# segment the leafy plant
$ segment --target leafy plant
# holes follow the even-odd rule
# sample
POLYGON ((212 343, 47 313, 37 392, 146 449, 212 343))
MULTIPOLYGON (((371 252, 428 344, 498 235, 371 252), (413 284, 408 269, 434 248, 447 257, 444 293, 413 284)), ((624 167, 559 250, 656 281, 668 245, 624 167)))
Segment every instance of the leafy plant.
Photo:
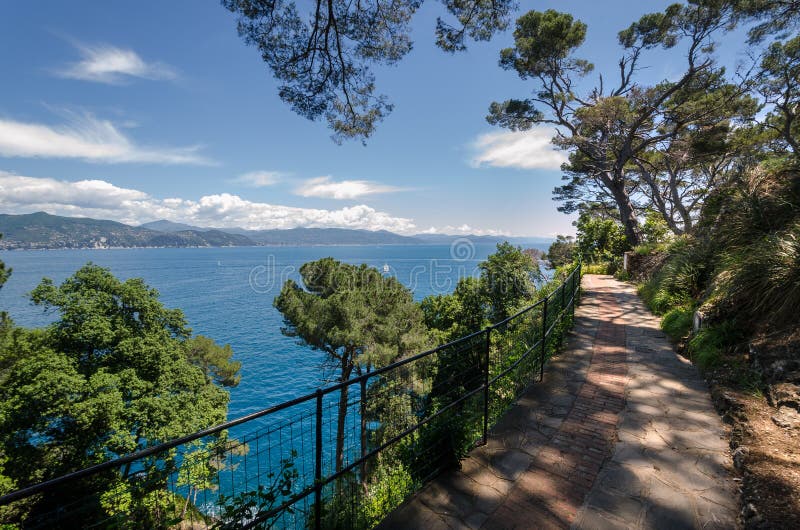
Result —
POLYGON ((689 341, 688 348, 694 362, 703 368, 711 368, 719 365, 725 353, 743 339, 742 328, 733 321, 725 321, 715 325, 700 329, 689 341))
POLYGON ((692 330, 694 310, 690 307, 683 306, 679 306, 671 309, 665 313, 661 323, 661 327, 668 335, 674 339, 680 339, 686 337, 692 330))
POLYGON ((230 496, 220 495, 218 504, 222 506, 222 510, 212 528, 219 530, 233 530, 241 528, 243 524, 259 520, 255 528, 266 529, 273 528, 281 515, 295 513, 291 505, 284 510, 269 516, 265 515, 290 496, 293 490, 293 486, 299 475, 294 464, 294 460, 297 456, 296 451, 292 450, 290 457, 281 460, 279 472, 269 472, 265 478, 273 481, 268 484, 259 484, 256 490, 249 491, 230 496))

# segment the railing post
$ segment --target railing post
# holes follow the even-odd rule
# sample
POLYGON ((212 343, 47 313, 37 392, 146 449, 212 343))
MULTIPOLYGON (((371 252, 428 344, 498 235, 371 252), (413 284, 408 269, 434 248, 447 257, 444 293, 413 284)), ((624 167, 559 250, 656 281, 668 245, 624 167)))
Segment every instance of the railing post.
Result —
POLYGON ((575 309, 575 305, 577 301, 578 292, 580 291, 581 280, 582 262, 579 262, 577 267, 574 273, 572 289, 572 309, 571 307, 573 321, 574 319, 575 309))
POLYGON ((366 377, 362 377, 360 381, 360 397, 361 437, 360 442, 362 463, 360 467, 361 479, 363 485, 366 481, 366 460, 364 460, 367 452, 366 441, 367 443, 366 424, 367 424, 366 417, 366 377))
POLYGON ((317 389, 316 396, 316 411, 315 470, 315 529, 320 530, 322 526, 321 522, 322 510, 322 443, 323 437, 322 433, 323 417, 323 393, 321 389, 317 389))
POLYGON ((543 381, 545 358, 546 358, 547 338, 546 334, 547 332, 547 324, 548 302, 548 298, 549 297, 545 296, 543 305, 542 318, 541 347, 540 370, 540 381, 543 381))
POLYGON ((563 320, 563 316, 566 312, 565 297, 565 293, 567 285, 567 282, 568 278, 562 282, 561 289, 561 304, 559 312, 560 315, 563 320))
POLYGON ((483 429, 483 434, 482 443, 484 446, 487 442, 489 414, 489 384, 491 337, 492 328, 488 326, 485 330, 486 335, 484 351, 483 373, 484 377, 483 387, 484 391, 484 406, 483 429))

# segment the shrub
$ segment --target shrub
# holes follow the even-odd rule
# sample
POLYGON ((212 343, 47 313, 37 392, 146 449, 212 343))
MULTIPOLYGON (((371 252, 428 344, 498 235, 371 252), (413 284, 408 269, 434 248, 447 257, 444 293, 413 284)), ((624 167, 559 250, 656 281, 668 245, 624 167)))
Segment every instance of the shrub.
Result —
POLYGON ((584 263, 582 266, 582 274, 603 274, 601 275, 613 274, 617 269, 614 263, 609 261, 593 263, 584 263))
POLYGON ((693 310, 691 306, 680 306, 669 310, 665 314, 662 320, 661 325, 662 330, 673 339, 680 339, 688 336, 692 329, 693 321, 693 310))
POLYGON ((762 238, 744 252, 729 259, 731 271, 729 279, 723 287, 739 312, 751 321, 768 320, 773 326, 780 327, 797 322, 797 309, 800 305, 800 221, 789 230, 762 238))
POLYGON ((718 366, 724 354, 743 340, 744 336, 742 329, 735 321, 727 320, 716 325, 701 329, 689 340, 688 350, 691 355, 692 360, 702 368, 706 369, 718 366))

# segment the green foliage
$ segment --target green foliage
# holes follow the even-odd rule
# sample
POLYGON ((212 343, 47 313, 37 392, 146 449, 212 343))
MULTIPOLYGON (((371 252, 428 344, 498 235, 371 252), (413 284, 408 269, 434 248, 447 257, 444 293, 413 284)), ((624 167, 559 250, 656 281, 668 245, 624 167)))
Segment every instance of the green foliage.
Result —
MULTIPOLYGON (((266 480, 272 482, 267 486, 259 484, 257 489, 230 496, 221 495, 218 504, 223 507, 223 511, 219 514, 212 527, 217 530, 232 530, 241 528, 243 521, 249 521, 263 513, 267 512, 278 505, 283 500, 293 493, 293 486, 299 476, 294 463, 297 453, 292 450, 290 458, 281 460, 280 471, 267 473, 266 480)), ((274 528, 277 516, 261 521, 257 527, 265 529, 274 528)), ((294 509, 290 505, 286 510, 280 513, 292 514, 294 509)))
POLYGON ((565 265, 570 264, 575 260, 577 244, 572 236, 568 236, 558 235, 556 240, 550 246, 547 252, 547 257, 553 267, 561 267, 565 265))
POLYGON ((706 369, 718 366, 727 352, 741 341, 743 337, 742 327, 732 320, 728 320, 715 325, 703 328, 696 333, 689 341, 688 350, 694 362, 706 369))
POLYGON ((238 385, 240 381, 239 373, 241 366, 240 361, 232 361, 233 351, 229 344, 221 346, 211 339, 201 335, 197 335, 184 341, 185 355, 191 364, 200 367, 208 383, 213 382, 221 386, 234 387, 238 385))
POLYGON ((676 340, 684 338, 692 331, 694 310, 690 307, 683 307, 679 306, 671 309, 666 312, 662 318, 661 327, 667 335, 676 340))
POLYGON ((578 217, 577 226, 577 250, 583 262, 589 264, 599 262, 609 262, 620 259, 623 253, 630 248, 623 227, 613 219, 604 219, 585 213, 578 217))
POLYGON ((724 30, 728 6, 716 1, 669 5, 663 12, 647 14, 618 34, 622 52, 613 75, 601 75, 596 86, 579 94, 579 87, 587 87, 583 79, 594 69, 592 63, 574 55, 584 42, 587 26, 566 13, 531 11, 517 19, 513 47, 501 51, 500 66, 533 83, 533 97, 490 104, 488 122, 514 130, 525 130, 539 124, 555 125, 559 132, 552 140, 557 146, 570 152, 568 162, 562 166, 564 184, 554 189, 554 198, 561 203, 558 209, 570 214, 595 204, 620 221, 629 246, 641 243, 639 217, 648 207, 657 211, 677 234, 690 228, 698 206, 717 179, 717 172, 699 164, 700 156, 683 156, 704 153, 713 145, 718 153, 724 150, 732 119, 748 120, 759 106, 750 98, 741 98, 738 86, 726 82, 723 69, 715 65, 712 55, 716 33, 724 30), (684 45, 686 63, 675 79, 646 86, 636 80, 644 50, 673 48, 680 43, 684 45), (611 87, 607 80, 618 79, 611 87))
POLYGON ((582 265, 582 274, 591 274, 608 275, 613 274, 617 269, 616 264, 608 261, 592 263, 586 263, 582 265))
POLYGON ((423 299, 420 304, 425 324, 432 334, 437 344, 443 344, 482 329, 486 325, 488 302, 479 279, 471 277, 466 277, 459 280, 453 293, 445 295, 431 295, 423 299))
POLYGON ((789 30, 796 28, 800 19, 800 3, 792 0, 736 0, 730 4, 733 9, 734 21, 758 22, 749 29, 750 44, 762 42, 768 36, 785 34, 789 30))
MULTIPOLYGON (((330 257, 303 264, 300 271, 305 290, 291 280, 287 280, 273 305, 283 314, 286 325, 285 334, 298 337, 303 343, 326 353, 328 365, 338 373, 337 381, 347 381, 355 371, 359 374, 374 367, 383 366, 406 355, 422 352, 429 343, 422 312, 413 299, 411 292, 396 279, 382 276, 376 269, 363 265, 358 266, 342 263, 330 257)), ((335 459, 337 472, 343 468, 345 433, 349 386, 344 386, 340 392, 337 420, 335 459)))
POLYGON ((705 245, 700 245, 689 239, 683 238, 677 240, 669 246, 667 252, 671 255, 662 268, 643 284, 639 288, 639 293, 652 311, 656 314, 663 315, 672 308, 696 306, 706 289, 712 275, 715 265, 712 249, 705 245))
POLYGON ((418 484, 401 463, 382 466, 372 478, 366 494, 363 499, 360 507, 363 512, 363 517, 366 528, 373 528, 390 512, 398 506, 417 489, 418 484))
MULTIPOLYGON (((6 267, 5 263, 0 260, 0 289, 4 285, 10 276, 12 271, 12 269, 6 267)), ((0 233, 0 240, 4 236, 0 233)))
MULTIPOLYGON (((369 66, 396 63, 411 50, 410 20, 421 4, 422 0, 381 0, 365 3, 330 0, 326 5, 318 4, 316 9, 298 9, 295 3, 270 0, 222 0, 222 5, 237 15, 239 33, 246 43, 257 47, 263 59, 279 82, 278 94, 296 113, 309 119, 325 118, 335 133, 334 139, 367 138, 374 130, 375 124, 393 109, 385 96, 375 94, 375 80, 369 66)), ((487 40, 496 32, 505 29, 514 4, 511 0, 481 0, 449 1, 443 2, 454 23, 439 18, 436 25, 436 44, 446 52, 464 50, 466 38, 482 41, 487 40)))
POLYGON ((651 210, 646 213, 645 221, 642 226, 643 243, 650 245, 654 245, 665 242, 669 233, 669 228, 663 218, 655 211, 651 210))
POLYGON ((544 12, 530 11, 518 18, 514 33, 515 47, 502 49, 500 63, 503 68, 515 70, 522 78, 546 75, 558 67, 579 68, 586 74, 591 68, 589 64, 572 63, 567 60, 568 56, 584 42, 587 26, 583 22, 574 20, 571 15, 550 9, 544 12))
MULTIPOLYGON (((206 379, 201 370, 186 359, 184 344, 191 334, 180 311, 163 308, 156 292, 138 279, 119 281, 106 269, 88 264, 58 286, 46 278, 30 295, 34 303, 59 314, 58 321, 43 330, 7 329, 0 344, 0 365, 5 367, 0 378, 0 452, 6 458, 5 471, 18 486, 44 480, 144 448, 154 443, 190 433, 224 421, 229 394, 206 379)), ((53 491, 53 497, 43 496, 31 510, 44 510, 56 499, 62 504, 81 493, 74 488, 69 491, 53 491)), ((120 477, 110 476, 91 487, 111 492, 120 477)), ((147 470, 153 472, 165 462, 150 461, 147 470)), ((143 502, 151 492, 144 491, 135 498, 143 502)))
POLYGON ((422 315, 409 290, 396 279, 382 276, 376 269, 363 265, 358 266, 342 263, 330 257, 303 264, 300 271, 305 290, 291 280, 287 280, 274 304, 283 315, 286 323, 285 333, 299 338, 311 347, 325 352, 337 366, 356 368, 384 365, 404 355, 421 351, 427 344, 422 315))
POLYGON ((537 264, 519 248, 507 242, 497 244, 496 252, 479 265, 481 272, 481 284, 486 294, 489 306, 489 319, 493 322, 497 322, 506 318, 512 314, 512 310, 531 299, 536 289, 534 281, 542 276, 537 264))

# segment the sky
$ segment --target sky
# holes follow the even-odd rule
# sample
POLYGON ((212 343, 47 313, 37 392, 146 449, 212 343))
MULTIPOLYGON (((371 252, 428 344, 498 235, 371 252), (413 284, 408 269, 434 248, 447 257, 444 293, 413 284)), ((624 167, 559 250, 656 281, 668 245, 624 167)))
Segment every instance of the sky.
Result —
MULTIPOLYGON (((358 140, 336 145, 325 122, 312 122, 293 113, 277 96, 277 84, 255 48, 247 46, 237 34, 235 16, 213 0, 103 2, 97 1, 0 2, 0 213, 28 213, 42 210, 55 214, 110 219, 135 224, 161 219, 212 227, 289 228, 299 226, 383 229, 405 234, 426 232, 550 237, 574 232, 573 217, 558 212, 551 190, 561 182, 559 167, 567 156, 549 144, 554 131, 544 127, 517 134, 489 125, 485 119, 490 102, 530 95, 533 85, 498 67, 499 50, 512 45, 511 28, 488 43, 472 43, 466 52, 448 55, 434 46, 435 17, 445 15, 442 4, 428 0, 413 20, 414 50, 396 66, 374 69, 378 92, 388 96, 395 108, 363 146, 358 140)), ((522 1, 517 17, 530 8, 566 10, 589 25, 587 41, 577 54, 595 63, 597 72, 615 75, 620 52, 615 34, 642 15, 668 5, 660 1, 522 1)), ((676 76, 682 68, 681 53, 654 52, 643 57, 641 79, 647 83, 676 76)), ((732 64, 740 60, 743 46, 723 46, 720 60, 732 64)))

